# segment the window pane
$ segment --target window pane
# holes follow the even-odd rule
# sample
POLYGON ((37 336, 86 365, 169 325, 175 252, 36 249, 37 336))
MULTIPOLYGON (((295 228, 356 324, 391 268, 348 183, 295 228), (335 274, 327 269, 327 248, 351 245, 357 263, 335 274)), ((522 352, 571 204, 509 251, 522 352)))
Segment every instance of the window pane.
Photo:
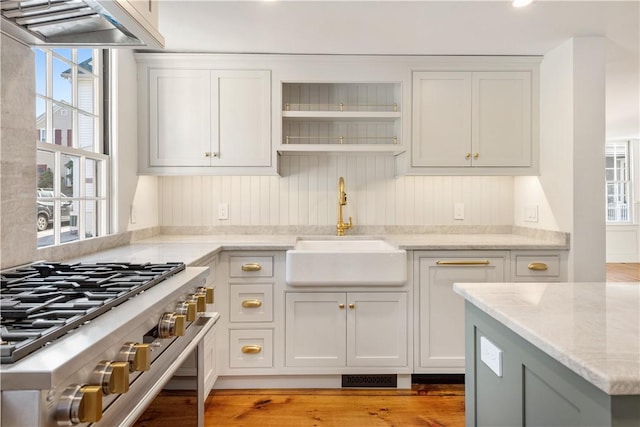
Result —
POLYGON ((73 113, 68 105, 53 103, 53 127, 52 144, 70 147, 72 146, 72 129, 73 113))
POLYGON ((77 59, 79 67, 79 73, 93 73, 93 49, 77 49, 77 59))
POLYGON ((97 151, 96 147, 95 134, 97 127, 97 123, 96 119, 92 116, 87 115, 80 112, 78 114, 78 148, 88 151, 93 152, 97 151))
POLYGON ((86 218, 85 227, 85 237, 95 237, 99 235, 98 221, 98 217, 97 202, 92 200, 87 200, 85 203, 85 220, 86 218))
POLYGON ((53 153, 39 150, 37 152, 37 161, 36 165, 37 179, 37 188, 53 188, 54 157, 53 153))
POLYGON ((71 68, 69 64, 58 59, 54 58, 53 61, 52 86, 53 92, 53 100, 63 102, 72 105, 72 77, 71 68))
POLYGON ((96 160, 88 159, 86 161, 85 191, 85 195, 87 198, 96 197, 100 197, 99 190, 99 186, 97 180, 98 175, 97 164, 96 160))
POLYGON ((78 181, 80 178, 80 159, 79 157, 62 154, 61 157, 61 179, 60 192, 64 195, 71 197, 80 197, 78 181))
POLYGON ((57 55, 63 57, 70 60, 72 59, 72 50, 68 48, 56 48, 52 51, 57 55))

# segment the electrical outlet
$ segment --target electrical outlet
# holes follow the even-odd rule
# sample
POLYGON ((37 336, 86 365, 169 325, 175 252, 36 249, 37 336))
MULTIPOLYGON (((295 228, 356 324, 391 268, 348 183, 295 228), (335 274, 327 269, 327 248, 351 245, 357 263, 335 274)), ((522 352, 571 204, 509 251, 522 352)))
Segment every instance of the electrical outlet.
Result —
POLYGON ((457 220, 463 220, 464 218, 464 203, 455 203, 454 206, 454 219, 457 220))
POLYGON ((485 337, 481 335, 480 340, 480 353, 481 359, 498 377, 502 377, 502 350, 497 347, 494 343, 490 341, 485 337))
POLYGON ((229 218, 229 204, 227 203, 219 203, 218 206, 218 219, 221 220, 228 220, 229 218))
POLYGON ((536 205, 529 205, 524 207, 524 221, 531 222, 538 222, 538 206, 536 205))

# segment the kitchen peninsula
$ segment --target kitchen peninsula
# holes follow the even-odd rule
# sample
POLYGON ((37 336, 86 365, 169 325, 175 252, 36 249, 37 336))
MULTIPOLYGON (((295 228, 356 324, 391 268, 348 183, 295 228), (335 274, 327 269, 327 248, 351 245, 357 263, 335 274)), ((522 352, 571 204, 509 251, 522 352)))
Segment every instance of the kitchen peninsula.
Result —
POLYGON ((606 426, 636 426, 640 424, 640 283, 455 283, 454 290, 466 298, 466 420, 468 426, 505 426, 518 425, 555 426, 561 425, 606 426))

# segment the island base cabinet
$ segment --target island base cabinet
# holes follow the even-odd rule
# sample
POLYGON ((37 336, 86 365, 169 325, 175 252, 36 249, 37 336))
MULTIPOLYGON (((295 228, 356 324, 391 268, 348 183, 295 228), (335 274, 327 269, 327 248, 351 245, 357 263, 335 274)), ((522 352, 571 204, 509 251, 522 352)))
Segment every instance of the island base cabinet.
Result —
POLYGON ((400 292, 312 293, 286 293, 286 365, 293 367, 399 367, 407 365, 407 294, 400 292))
POLYGON ((640 425, 640 396, 624 396, 608 395, 573 372, 509 329, 467 302, 466 307, 466 393, 465 417, 467 426, 509 427, 519 425, 543 427, 571 426, 628 427, 640 425))

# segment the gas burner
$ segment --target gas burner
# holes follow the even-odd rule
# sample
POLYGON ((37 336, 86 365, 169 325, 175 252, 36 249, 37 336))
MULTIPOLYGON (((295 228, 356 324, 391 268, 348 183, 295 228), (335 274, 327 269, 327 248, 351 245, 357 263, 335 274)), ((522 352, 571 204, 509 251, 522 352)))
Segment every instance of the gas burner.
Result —
POLYGON ((13 363, 64 334, 159 283, 168 277, 185 269, 184 263, 91 263, 93 264, 40 262, 31 265, 0 273, 0 317, 2 325, 0 329, 0 363, 13 363))

